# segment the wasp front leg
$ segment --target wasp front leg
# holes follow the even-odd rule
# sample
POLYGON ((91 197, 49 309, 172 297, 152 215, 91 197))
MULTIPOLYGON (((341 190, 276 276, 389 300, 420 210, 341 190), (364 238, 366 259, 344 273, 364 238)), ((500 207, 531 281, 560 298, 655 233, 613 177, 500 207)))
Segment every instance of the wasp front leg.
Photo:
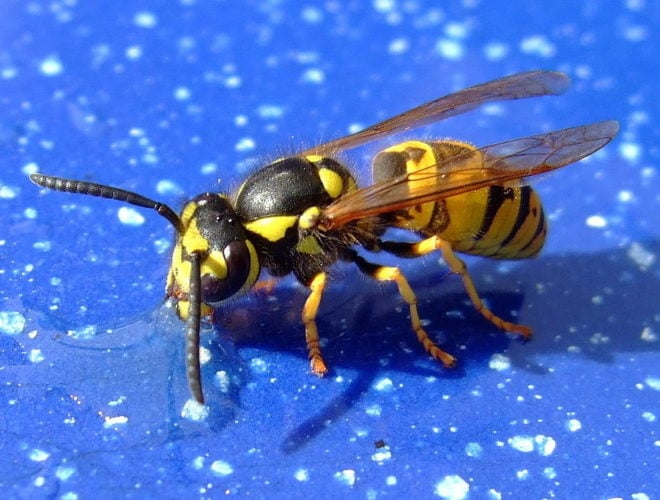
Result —
POLYGON ((379 241, 379 248, 389 253, 404 257, 419 257, 437 250, 441 252, 443 259, 453 273, 458 274, 462 279, 464 287, 475 309, 486 319, 499 328, 509 332, 518 334, 525 338, 530 338, 533 330, 527 326, 521 325, 507 321, 494 314, 483 302, 480 297, 465 263, 456 255, 451 247, 450 243, 436 236, 433 236, 419 242, 415 243, 384 241, 379 241))
POLYGON ((309 285, 310 293, 304 305, 302 313, 302 318, 305 328, 305 334, 311 371, 320 377, 324 376, 328 370, 321 353, 318 332, 315 320, 326 283, 326 273, 320 271, 312 280, 309 285))

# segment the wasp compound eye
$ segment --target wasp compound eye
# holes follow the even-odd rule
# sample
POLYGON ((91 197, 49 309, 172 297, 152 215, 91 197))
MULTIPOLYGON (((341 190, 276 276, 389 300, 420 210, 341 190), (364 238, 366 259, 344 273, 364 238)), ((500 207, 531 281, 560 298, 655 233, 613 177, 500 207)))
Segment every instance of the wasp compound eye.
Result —
POLYGON ((222 253, 225 261, 226 275, 223 279, 211 274, 203 274, 201 278, 203 300, 208 303, 218 303, 238 293, 246 284, 251 273, 251 255, 248 247, 245 242, 236 240, 231 242, 224 248, 222 253))

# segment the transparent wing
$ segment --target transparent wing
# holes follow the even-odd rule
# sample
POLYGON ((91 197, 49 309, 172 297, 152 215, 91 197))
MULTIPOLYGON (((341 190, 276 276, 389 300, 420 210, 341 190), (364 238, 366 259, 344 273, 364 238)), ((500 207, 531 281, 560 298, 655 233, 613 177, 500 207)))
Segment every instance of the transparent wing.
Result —
POLYGON ((596 123, 503 142, 463 153, 448 159, 441 164, 428 166, 417 171, 382 181, 339 198, 324 210, 320 220, 320 227, 327 230, 339 227, 353 220, 407 208, 414 205, 438 200, 493 185, 504 184, 541 174, 560 168, 590 155, 604 146, 616 135, 619 127, 617 121, 604 121, 596 123))
POLYGON ((563 93, 571 83, 569 77, 563 73, 547 71, 531 71, 516 74, 467 88, 429 102, 376 124, 361 131, 320 145, 304 151, 301 155, 331 155, 343 150, 351 149, 393 133, 402 132, 464 113, 488 102, 511 100, 563 93))

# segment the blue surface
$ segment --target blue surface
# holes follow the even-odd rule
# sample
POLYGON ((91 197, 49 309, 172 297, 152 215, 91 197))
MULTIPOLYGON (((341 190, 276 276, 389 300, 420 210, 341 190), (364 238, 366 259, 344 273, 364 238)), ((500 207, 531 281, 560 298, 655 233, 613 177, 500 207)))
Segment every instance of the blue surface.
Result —
MULTIPOLYGON (((439 2, 380 0, 369 2, 237 2, 203 1, 107 3, 4 0, 0 5, 0 336, 0 485, 4 497, 76 498, 121 496, 206 497, 235 494, 263 497, 316 495, 376 498, 387 495, 456 498, 655 498, 660 492, 659 268, 658 172, 660 124, 657 54, 660 12, 658 2, 580 2, 570 9, 560 2, 439 2), (454 137, 482 144, 604 119, 619 119, 623 129, 615 142, 589 160, 556 173, 537 184, 552 224, 548 244, 540 259, 513 263, 468 259, 480 292, 495 311, 535 327, 535 338, 525 345, 494 329, 467 305, 460 283, 432 258, 402 263, 420 299, 420 309, 430 334, 462 361, 458 370, 445 371, 425 354, 410 331, 406 313, 392 287, 374 285, 341 266, 321 306, 319 325, 332 375, 320 381, 309 374, 299 313, 306 294, 289 281, 231 304, 203 339, 212 359, 203 367, 210 414, 201 422, 180 416, 186 400, 181 323, 161 303, 172 233, 166 222, 154 214, 126 209, 110 201, 42 191, 26 179, 33 170, 118 185, 180 207, 187 198, 206 190, 231 190, 251 168, 277 156, 340 135, 456 89, 519 71, 538 68, 561 70, 573 76, 573 88, 564 96, 491 106, 419 132, 421 137, 454 137)), ((382 143, 351 155, 357 171, 368 179, 368 158, 382 143)))

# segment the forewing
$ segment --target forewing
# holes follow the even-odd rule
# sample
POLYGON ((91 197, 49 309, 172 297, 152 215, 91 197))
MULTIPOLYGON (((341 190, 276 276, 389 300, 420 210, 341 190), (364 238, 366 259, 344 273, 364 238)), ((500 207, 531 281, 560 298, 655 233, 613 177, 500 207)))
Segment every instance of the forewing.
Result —
POLYGON ((467 88, 429 102, 376 124, 361 131, 320 145, 307 150, 301 155, 333 155, 339 151, 351 149, 391 134, 402 132, 464 113, 489 102, 520 99, 546 95, 555 95, 563 93, 570 84, 570 79, 564 73, 545 71, 531 71, 512 75, 467 88))
POLYGON ((615 120, 596 123, 513 140, 484 147, 455 156, 439 165, 435 165, 374 184, 344 196, 327 207, 322 214, 320 225, 327 230, 339 227, 353 220, 407 208, 414 205, 439 200, 489 186, 511 183, 560 168, 588 156, 607 144, 618 132, 618 124, 615 120))

